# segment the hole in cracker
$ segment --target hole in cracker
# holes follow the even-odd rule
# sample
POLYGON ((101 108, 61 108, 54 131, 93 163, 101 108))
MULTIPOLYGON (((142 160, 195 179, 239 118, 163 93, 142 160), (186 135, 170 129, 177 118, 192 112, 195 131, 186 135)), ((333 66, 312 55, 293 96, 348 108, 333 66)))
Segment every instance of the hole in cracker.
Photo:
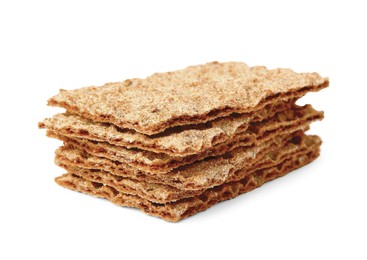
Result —
POLYGON ((204 195, 206 194, 201 194, 198 198, 202 201, 204 202, 208 200, 208 196, 204 195))
POLYGON ((223 158, 226 159, 231 159, 235 156, 234 155, 230 153, 227 153, 223 155, 223 158))
POLYGON ((300 145, 302 141, 302 137, 298 135, 295 136, 294 135, 290 141, 291 143, 299 145, 299 143, 300 145))
POLYGON ((242 185, 246 185, 249 181, 249 176, 246 176, 246 177, 240 180, 240 182, 242 185))
POLYGON ((232 193, 228 190, 223 193, 223 197, 226 198, 231 197, 232 193))
POLYGON ((95 189, 98 189, 102 187, 104 185, 102 183, 92 182, 91 183, 95 189))
POLYGON ((119 193, 115 188, 111 187, 109 187, 110 191, 112 192, 114 196, 117 196, 119 193))
POLYGON ((89 132, 86 130, 82 129, 77 132, 81 135, 85 135, 83 136, 89 135, 89 132))
POLYGON ((130 129, 117 127, 118 126, 114 126, 115 130, 116 130, 121 133, 125 133, 129 132, 133 133, 136 132, 130 129))
POLYGON ((154 202, 151 202, 152 205, 156 207, 160 207, 165 205, 163 204, 158 203, 154 202))

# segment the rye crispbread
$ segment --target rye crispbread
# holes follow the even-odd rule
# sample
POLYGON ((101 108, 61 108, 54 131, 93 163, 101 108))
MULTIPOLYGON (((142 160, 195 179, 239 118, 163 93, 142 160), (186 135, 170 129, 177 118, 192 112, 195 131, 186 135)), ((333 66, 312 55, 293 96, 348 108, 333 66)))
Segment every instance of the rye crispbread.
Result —
POLYGON ((240 114, 236 114, 201 124, 181 126, 168 129, 164 132, 156 135, 148 135, 142 134, 130 129, 122 129, 112 124, 95 122, 77 115, 65 113, 61 114, 57 114, 51 118, 48 118, 39 123, 39 128, 49 129, 64 136, 82 138, 100 142, 106 142, 118 146, 123 146, 129 148, 137 148, 158 153, 164 153, 174 157, 185 156, 201 153, 229 140, 239 133, 245 132, 251 123, 267 120, 272 117, 277 113, 291 109, 294 105, 295 100, 288 100, 279 103, 266 105, 268 106, 252 113, 240 114))
POLYGON ((114 83, 109 83, 100 87, 89 87, 73 90, 60 90, 59 94, 49 99, 48 105, 63 107, 69 111, 95 121, 111 123, 123 128, 133 129, 138 132, 150 135, 159 133, 170 127, 207 122, 216 118, 227 116, 233 113, 245 113, 260 109, 268 104, 290 99, 296 99, 311 91, 317 91, 328 86, 328 79, 320 77, 317 73, 296 73, 289 69, 279 69, 269 70, 265 67, 250 67, 240 62, 231 62, 223 63, 213 62, 207 64, 189 67, 185 69, 172 72, 158 73, 144 79, 132 79, 114 83))
POLYGON ((150 215, 159 217, 167 221, 176 222, 205 210, 222 201, 234 198, 241 194, 252 190, 262 185, 266 182, 282 176, 292 171, 309 163, 318 157, 319 153, 319 147, 313 151, 303 156, 295 156, 279 165, 269 168, 260 170, 252 174, 248 175, 243 179, 239 181, 227 183, 207 190, 203 193, 193 197, 180 200, 175 202, 163 204, 155 203, 140 197, 119 192, 115 189, 97 182, 91 182, 72 174, 66 174, 56 178, 55 181, 60 185, 64 187, 98 197, 107 199, 116 204, 122 206, 137 208, 150 215))
POLYGON ((66 112, 40 122, 39 128, 47 128, 47 136, 62 140, 65 144, 56 151, 55 163, 65 169, 68 173, 55 179, 58 184, 71 189, 107 199, 118 205, 138 208, 147 213, 171 221, 177 221, 202 211, 221 201, 232 198, 260 186, 265 182, 283 175, 316 159, 320 152, 321 139, 316 136, 308 136, 304 133, 312 122, 323 118, 323 113, 316 111, 309 105, 302 107, 294 105, 297 100, 308 92, 317 91, 330 85, 328 79, 320 77, 317 73, 296 73, 288 69, 269 70, 265 67, 249 67, 241 62, 213 63, 192 66, 182 70, 164 73, 157 73, 145 79, 132 79, 96 87, 88 87, 75 90, 60 90, 59 94, 49 99, 48 105, 66 108, 66 112))
POLYGON ((122 162, 142 171, 157 174, 166 173, 174 169, 206 158, 223 154, 239 147, 244 147, 258 145, 279 135, 285 135, 300 130, 306 130, 311 122, 317 120, 322 119, 324 113, 314 110, 311 106, 307 105, 303 107, 298 107, 278 114, 274 117, 264 122, 260 122, 255 124, 251 127, 251 131, 237 134, 233 139, 219 145, 213 147, 212 149, 202 153, 183 157, 172 157, 166 154, 159 153, 159 154, 138 149, 128 149, 102 142, 97 142, 86 139, 67 137, 54 132, 48 129, 47 135, 61 140, 68 144, 70 144, 96 156, 103 157, 113 160, 122 162))
POLYGON ((60 147, 56 152, 55 160, 56 164, 68 170, 72 167, 103 170, 117 176, 142 181, 171 186, 183 190, 200 190, 219 185, 230 179, 234 180, 241 177, 237 172, 242 168, 249 167, 252 165, 259 165, 259 161, 262 160, 262 165, 269 163, 271 164, 279 160, 288 154, 298 152, 305 152, 308 147, 312 149, 321 144, 321 140, 317 137, 303 137, 303 132, 299 132, 283 137, 278 137, 273 140, 269 141, 261 147, 253 147, 245 152, 235 153, 228 153, 223 156, 208 159, 191 165, 185 166, 160 176, 142 172, 118 162, 94 156, 75 148, 69 146, 65 147, 60 147))
MULTIPOLYGON (((101 183, 109 186, 120 192, 132 195, 136 195, 140 197, 156 203, 166 203, 176 201, 181 199, 195 196, 201 194, 207 189, 213 187, 214 185, 204 187, 200 190, 185 190, 174 187, 170 185, 166 185, 157 183, 152 183, 147 180, 139 180, 118 176, 102 170, 81 168, 65 164, 67 165, 61 165, 70 173, 78 176, 89 181, 101 183)), ((318 137, 306 136, 297 136, 282 147, 266 153, 257 160, 253 160, 244 167, 238 170, 222 183, 216 183, 216 186, 232 181, 237 181, 256 171, 278 165, 287 160, 297 156, 302 156, 316 149, 320 144, 318 137)))

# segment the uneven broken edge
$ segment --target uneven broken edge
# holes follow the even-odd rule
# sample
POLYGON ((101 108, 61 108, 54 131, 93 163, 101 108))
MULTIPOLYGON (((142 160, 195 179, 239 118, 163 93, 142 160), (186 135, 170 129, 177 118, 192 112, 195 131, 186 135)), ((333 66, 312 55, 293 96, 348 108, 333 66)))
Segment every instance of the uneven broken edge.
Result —
POLYGON ((253 174, 247 176, 242 180, 221 185, 208 190, 199 196, 185 199, 176 202, 164 204, 153 203, 140 197, 121 193, 114 189, 106 185, 101 184, 88 181, 70 174, 66 174, 56 178, 55 181, 60 185, 64 187, 98 197, 107 199, 118 205, 137 208, 150 215, 156 216, 168 221, 175 222, 183 219, 205 210, 214 205, 222 201, 234 198, 241 194, 252 190, 260 186, 266 182, 282 176, 293 170, 303 166, 316 159, 319 155, 319 147, 315 151, 311 152, 306 155, 293 158, 276 167, 261 170, 253 174))
POLYGON ((145 79, 133 79, 115 83, 110 83, 100 87, 88 87, 75 90, 60 90, 59 94, 49 99, 48 105, 62 107, 71 112, 98 122, 112 123, 122 128, 128 128, 149 135, 160 133, 168 128, 176 126, 201 123, 205 122, 234 113, 245 113, 260 109, 268 104, 278 102, 282 100, 298 98, 311 91, 317 91, 328 86, 329 82, 327 78, 322 78, 316 73, 296 73, 289 69, 281 69, 269 70, 264 67, 248 67, 245 63, 235 62, 222 63, 214 62, 202 65, 189 67, 183 70, 172 72, 155 74, 145 79))
POLYGON ((181 166, 190 164, 197 161, 200 161, 208 157, 218 156, 236 149, 242 146, 249 147, 255 145, 259 145, 279 135, 289 134, 299 130, 305 130, 312 121, 323 119, 323 113, 316 111, 310 106, 306 106, 295 111, 301 111, 302 117, 290 121, 287 117, 284 123, 279 120, 277 125, 274 121, 268 125, 265 123, 253 127, 253 133, 247 134, 239 134, 234 138, 216 146, 209 150, 199 154, 185 157, 172 157, 165 154, 158 154, 137 149, 129 149, 112 145, 107 143, 99 143, 85 139, 77 138, 71 138, 57 134, 50 130, 47 131, 47 136, 61 140, 65 143, 82 149, 93 155, 121 162, 145 172, 160 174, 166 173, 181 166), (260 137, 257 137, 258 133, 260 137))
POLYGON ((251 150, 243 163, 242 156, 240 161, 236 160, 232 161, 227 159, 214 162, 214 168, 212 160, 201 167, 196 167, 196 170, 191 170, 192 167, 169 173, 162 176, 161 177, 143 173, 127 171, 119 168, 114 164, 115 162, 105 159, 92 156, 89 159, 87 153, 78 156, 80 150, 70 147, 61 147, 56 151, 55 163, 69 172, 75 173, 79 169, 100 170, 110 173, 118 178, 126 178, 138 181, 165 185, 179 189, 188 191, 205 189, 222 184, 227 181, 234 181, 243 178, 248 171, 253 170, 251 166, 266 167, 270 167, 284 159, 288 159, 292 156, 303 154, 308 152, 321 145, 321 139, 317 136, 310 136, 304 135, 300 132, 294 134, 285 140, 267 147, 261 151, 257 151, 255 156, 251 150), (74 151, 78 153, 75 158, 74 151), (247 169, 243 172, 241 169, 247 169), (103 160, 98 163, 99 159, 103 160))
POLYGON ((300 145, 294 152, 294 149, 279 149, 267 154, 253 164, 252 163, 247 165, 243 168, 236 171, 225 180, 209 187, 204 187, 200 190, 186 190, 178 189, 169 185, 158 184, 145 181, 140 181, 115 175, 105 171, 100 171, 92 169, 77 168, 64 165, 64 167, 69 173, 80 177, 86 180, 110 186, 120 192, 131 195, 135 195, 153 202, 161 204, 176 201, 182 199, 191 197, 202 194, 206 189, 229 182, 238 181, 255 172, 262 169, 276 166, 294 157, 302 156, 316 149, 321 144, 316 141, 312 145, 304 147, 300 145))
POLYGON ((290 109, 294 106, 295 100, 289 100, 269 105, 261 109, 252 113, 232 115, 229 117, 219 118, 205 123, 193 125, 188 125, 170 128, 160 134, 150 136, 142 134, 130 129, 122 129, 112 124, 94 122, 88 119, 72 114, 56 114, 51 118, 47 118, 40 122, 38 126, 42 129, 48 129, 65 136, 72 137, 83 138, 100 142, 107 142, 113 145, 122 146, 129 148, 137 148, 157 153, 165 153, 171 156, 184 156, 196 154, 228 140, 239 131, 244 132, 248 127, 250 122, 258 122, 272 117, 276 114, 290 109))

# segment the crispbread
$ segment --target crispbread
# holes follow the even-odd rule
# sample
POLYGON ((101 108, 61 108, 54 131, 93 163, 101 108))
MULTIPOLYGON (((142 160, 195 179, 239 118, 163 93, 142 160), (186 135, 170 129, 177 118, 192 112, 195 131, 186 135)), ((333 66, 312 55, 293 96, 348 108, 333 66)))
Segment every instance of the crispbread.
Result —
MULTIPOLYGON (((78 176, 89 181, 101 183, 109 186, 120 192, 132 195, 136 195, 143 198, 156 203, 166 203, 198 195, 202 193, 207 189, 212 187, 204 187, 200 190, 183 190, 167 185, 152 183, 147 180, 136 180, 115 175, 102 170, 78 168, 67 165, 63 167, 70 173, 78 176)), ((320 145, 316 137, 302 136, 301 137, 290 140, 290 143, 271 152, 267 153, 256 160, 252 160, 243 168, 238 170, 222 183, 216 183, 216 186, 231 181, 237 181, 258 170, 275 166, 295 156, 302 156, 314 150, 320 145)))
POLYGON ((202 123, 234 113, 245 113, 260 109, 268 104, 294 98, 298 98, 310 91, 317 91, 328 86, 328 79, 320 77, 317 73, 296 73, 289 69, 279 69, 269 70, 264 67, 249 67, 245 64, 240 62, 231 62, 223 63, 213 62, 207 64, 189 67, 183 70, 164 73, 157 73, 145 79, 132 79, 121 82, 107 84, 101 87, 87 87, 75 90, 60 90, 59 94, 49 99, 48 105, 64 107, 71 112, 98 122, 112 123, 122 128, 129 128, 148 135, 156 134, 162 132, 166 129, 175 126, 202 123))
POLYGON ((71 171, 70 167, 76 167, 88 169, 99 169, 121 177, 130 178, 135 180, 168 185, 183 190, 200 190, 219 185, 230 179, 235 180, 241 177, 238 172, 239 169, 253 165, 258 165, 259 160, 263 159, 262 165, 269 165, 280 160, 286 155, 297 152, 305 152, 307 148, 313 149, 321 144, 321 140, 315 136, 303 136, 301 132, 281 138, 279 137, 268 142, 264 147, 254 147, 242 153, 227 153, 226 155, 210 159, 177 169, 161 176, 153 175, 139 171, 133 168, 115 161, 93 156, 85 152, 69 146, 65 147, 60 147, 56 152, 56 156, 55 160, 56 164, 71 171), (262 157, 266 154, 269 154, 264 158, 262 157))
POLYGON ((276 136, 288 134, 300 130, 306 130, 311 122, 317 120, 322 119, 323 113, 315 110, 309 105, 302 107, 298 107, 278 114, 274 117, 264 122, 256 123, 247 132, 237 134, 233 139, 219 145, 213 147, 212 149, 199 154, 192 155, 185 157, 172 157, 166 154, 159 153, 159 154, 147 151, 136 149, 129 149, 101 142, 96 142, 85 139, 78 138, 74 138, 63 136, 50 130, 47 131, 47 135, 61 140, 68 144, 70 144, 86 151, 91 154, 98 156, 125 163, 142 171, 157 174, 166 173, 174 169, 209 157, 221 155, 239 147, 258 145, 276 136))
POLYGON ((62 186, 70 189, 110 200, 112 202, 121 206, 134 207, 150 215, 156 216, 168 221, 175 222, 183 219, 205 210, 217 203, 226 200, 231 199, 243 193, 250 191, 255 188, 259 187, 266 182, 282 176, 293 170, 309 163, 318 157, 319 153, 319 147, 306 155, 294 157, 277 166, 261 170, 247 176, 243 179, 239 181, 227 183, 210 189, 199 195, 174 202, 165 204, 154 203, 142 198, 138 196, 130 195, 122 193, 111 187, 95 182, 91 182, 71 174, 66 174, 56 178, 55 181, 62 186))
POLYGON ((123 129, 111 124, 94 122, 88 119, 72 114, 58 114, 39 123, 39 127, 51 130, 65 136, 89 139, 94 141, 105 142, 118 146, 123 146, 129 148, 137 148, 158 153, 164 153, 174 157, 191 155, 204 152, 214 146, 229 140, 236 134, 247 130, 250 122, 258 122, 273 117, 276 113, 291 109, 294 104, 295 100, 288 100, 279 103, 266 105, 266 107, 252 113, 239 114, 217 119, 207 123, 170 128, 166 131, 157 135, 148 136, 129 129, 123 129))

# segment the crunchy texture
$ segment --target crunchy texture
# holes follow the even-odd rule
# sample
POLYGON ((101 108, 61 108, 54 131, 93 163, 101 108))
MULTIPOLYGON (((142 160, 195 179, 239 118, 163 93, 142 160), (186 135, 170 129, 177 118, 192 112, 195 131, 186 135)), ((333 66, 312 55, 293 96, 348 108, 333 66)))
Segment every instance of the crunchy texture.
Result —
MULTIPOLYGON (((190 191, 180 189, 167 185, 152 183, 147 180, 138 180, 127 178, 112 174, 102 170, 91 169, 87 169, 65 165, 64 168, 70 173, 78 176, 89 181, 101 183, 109 186, 120 192, 141 197, 150 201, 158 203, 166 203, 179 200, 185 198, 192 197, 203 193, 206 189, 212 187, 204 187, 200 190, 190 191)), ((237 181, 243 179, 247 175, 251 174, 258 170, 275 166, 280 164, 286 160, 296 156, 301 156, 313 151, 319 144, 316 138, 304 136, 290 140, 286 145, 264 155, 253 162, 248 164, 243 168, 238 170, 228 179, 224 180, 223 184, 230 181, 237 181)), ((222 184, 217 182, 216 186, 222 184)))
POLYGON ((260 109, 268 104, 292 98, 298 98, 310 91, 317 91, 329 85, 328 79, 320 77, 317 73, 296 73, 289 69, 279 69, 269 70, 265 67, 250 67, 240 62, 231 62, 223 63, 213 62, 207 64, 189 67, 185 69, 172 72, 154 74, 144 79, 137 78, 114 83, 109 83, 99 87, 92 86, 74 90, 60 90, 59 94, 49 99, 48 105, 64 107, 71 112, 98 122, 112 123, 122 128, 128 128, 149 135, 160 133, 166 129, 175 126, 200 123, 205 122, 234 113, 245 113, 260 109))
POLYGON ((290 154, 297 151, 302 152, 309 148, 312 149, 321 144, 321 140, 316 136, 305 136, 300 132, 294 134, 282 137, 278 137, 265 143, 262 147, 253 147, 250 149, 238 151, 233 151, 222 156, 212 158, 186 166, 165 174, 163 176, 153 175, 139 171, 133 168, 118 162, 94 156, 83 151, 69 146, 65 147, 60 147, 56 152, 56 156, 55 160, 56 164, 69 170, 70 166, 88 169, 97 169, 105 171, 121 177, 130 178, 135 180, 168 185, 183 190, 199 190, 222 184, 222 183, 231 178, 236 179, 238 175, 237 171, 242 168, 254 165, 267 154, 263 163, 278 161, 283 154, 290 154), (278 153, 274 153, 277 149, 278 153))
POLYGON ((107 142, 114 145, 130 148, 137 148, 150 151, 157 153, 165 153, 171 156, 185 156, 200 153, 210 149, 214 146, 229 140, 236 134, 247 130, 250 122, 254 122, 261 121, 274 116, 276 113, 291 109, 294 104, 295 100, 288 100, 286 101, 267 105, 266 107, 252 113, 234 115, 230 117, 221 118, 205 123, 171 128, 164 132, 157 135, 149 135, 142 134, 130 129, 122 129, 112 124, 94 122, 86 118, 71 114, 66 113, 62 114, 58 114, 39 123, 39 127, 51 130, 65 136, 81 138, 102 142, 107 142))
POLYGON ((248 175, 243 179, 235 182, 230 182, 207 190, 203 193, 193 197, 180 200, 175 202, 163 204, 155 203, 137 196, 125 194, 109 186, 96 182, 91 182, 72 174, 66 174, 56 178, 55 181, 62 186, 77 191, 107 199, 118 205, 137 208, 150 215, 156 216, 168 221, 176 222, 183 219, 205 210, 217 203, 226 200, 231 199, 241 194, 252 190, 271 180, 284 175, 291 171, 309 163, 318 157, 319 153, 319 147, 313 151, 303 156, 297 156, 290 159, 275 167, 260 170, 252 174, 248 175))
POLYGON ((302 107, 295 107, 294 109, 279 113, 273 118, 254 124, 244 133, 237 134, 234 138, 214 147, 207 151, 197 154, 184 157, 173 157, 166 154, 159 153, 159 154, 147 151, 136 149, 128 149, 102 142, 97 142, 86 139, 66 137, 52 131, 48 130, 47 135, 64 141, 65 143, 70 144, 86 151, 91 154, 113 160, 122 162, 143 171, 158 174, 166 173, 174 169, 209 157, 221 155, 239 147, 258 145, 277 136, 294 132, 298 130, 305 130, 311 122, 323 118, 323 113, 315 110, 309 105, 302 107))

